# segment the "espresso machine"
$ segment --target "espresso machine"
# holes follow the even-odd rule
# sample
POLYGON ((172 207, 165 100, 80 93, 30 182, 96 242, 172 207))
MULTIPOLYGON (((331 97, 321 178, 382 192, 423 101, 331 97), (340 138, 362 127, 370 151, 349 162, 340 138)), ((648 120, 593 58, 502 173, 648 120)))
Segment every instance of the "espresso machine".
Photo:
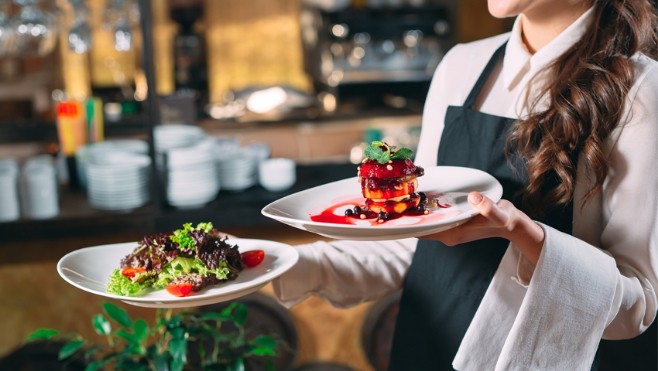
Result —
POLYGON ((313 83, 313 87, 325 111, 340 110, 340 106, 356 102, 368 105, 414 105, 417 110, 422 106, 433 72, 447 50, 454 44, 450 16, 446 8, 422 3, 422 7, 406 5, 373 7, 363 6, 348 6, 338 9, 328 9, 307 4, 301 10, 301 27, 305 70, 313 83))

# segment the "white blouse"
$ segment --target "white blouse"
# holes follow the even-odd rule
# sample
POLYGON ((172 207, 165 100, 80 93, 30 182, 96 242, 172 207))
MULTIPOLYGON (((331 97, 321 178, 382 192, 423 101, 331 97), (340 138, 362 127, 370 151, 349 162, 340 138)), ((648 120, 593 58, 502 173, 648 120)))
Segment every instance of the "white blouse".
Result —
MULTIPOLYGON (((609 167, 602 191, 581 209, 583 196, 590 188, 590 175, 583 165, 578 167, 573 220, 573 237, 544 225, 546 240, 536 268, 524 260, 512 244, 502 262, 458 354, 455 365, 462 369, 492 368, 491 361, 501 369, 512 368, 514 360, 503 361, 505 351, 514 349, 506 337, 523 325, 524 311, 546 305, 555 313, 592 319, 575 324, 560 318, 554 318, 556 333, 563 338, 571 329, 594 328, 583 335, 596 338, 589 342, 595 348, 599 338, 616 339, 631 338, 643 332, 653 321, 657 312, 658 258, 658 62, 640 54, 632 58, 636 81, 628 93, 622 121, 605 143, 609 167), (486 323, 496 310, 509 317, 509 327, 501 334, 491 334, 492 338, 503 337, 491 360, 481 360, 479 364, 469 364, 470 360, 460 359, 460 352, 493 346, 479 344, 468 336, 485 331, 475 324, 486 323), (531 295, 534 290, 552 290, 546 295, 531 295), (538 307, 534 297, 547 301, 538 307), (583 315, 573 309, 584 310, 594 312, 583 315)), ((435 73, 425 103, 420 140, 415 160, 418 165, 428 167, 437 166, 437 155, 447 107, 462 105, 495 49, 508 40, 504 61, 494 72, 498 77, 483 90, 478 110, 495 115, 515 118, 524 116, 523 103, 530 80, 544 67, 575 43, 583 34, 591 17, 591 9, 543 48, 531 55, 522 43, 519 19, 510 33, 455 46, 447 53, 435 73)), ((335 306, 344 307, 379 298, 400 288, 411 261, 418 240, 411 238, 385 242, 330 241, 297 246, 301 260, 291 271, 274 281, 275 294, 283 304, 292 305, 311 295, 323 297, 335 306)), ((562 353, 546 359, 569 358, 562 353)), ((543 312, 532 315, 551 315, 543 312)))

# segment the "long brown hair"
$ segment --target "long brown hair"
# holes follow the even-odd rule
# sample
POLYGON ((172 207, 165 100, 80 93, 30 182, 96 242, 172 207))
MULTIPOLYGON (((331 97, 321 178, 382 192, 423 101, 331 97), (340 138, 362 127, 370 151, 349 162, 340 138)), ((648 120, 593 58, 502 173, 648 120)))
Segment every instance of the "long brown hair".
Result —
POLYGON ((647 0, 592 0, 594 8, 593 20, 583 38, 548 67, 548 84, 530 101, 526 101, 530 114, 528 118, 516 122, 508 137, 507 147, 526 161, 529 183, 523 193, 524 203, 530 213, 538 217, 551 205, 566 205, 573 199, 576 177, 576 164, 580 155, 584 160, 584 164, 594 175, 593 186, 585 196, 584 203, 600 191, 607 173, 607 160, 603 144, 621 120, 626 96, 634 80, 633 68, 629 58, 639 51, 655 59, 658 57, 658 17, 652 4, 647 0), (557 185, 551 189, 546 189, 547 180, 553 178, 557 185), (549 102, 546 109, 536 112, 541 102, 549 102))

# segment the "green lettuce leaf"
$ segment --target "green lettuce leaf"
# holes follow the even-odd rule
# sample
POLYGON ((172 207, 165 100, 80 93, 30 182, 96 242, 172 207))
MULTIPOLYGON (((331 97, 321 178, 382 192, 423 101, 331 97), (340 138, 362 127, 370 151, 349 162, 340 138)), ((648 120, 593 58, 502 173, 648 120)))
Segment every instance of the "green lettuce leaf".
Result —
POLYGON ((204 276, 215 275, 218 279, 223 280, 227 279, 229 272, 225 262, 220 262, 219 267, 214 269, 210 269, 203 264, 203 262, 195 258, 181 257, 179 256, 174 259, 164 267, 157 280, 154 282, 153 287, 157 289, 161 289, 167 286, 168 283, 182 276, 192 273, 196 273, 204 276))
POLYGON ((144 294, 146 289, 150 287, 152 283, 152 279, 147 279, 132 281, 128 278, 122 275, 120 269, 115 269, 110 276, 106 287, 108 292, 111 293, 124 296, 139 296, 144 294))

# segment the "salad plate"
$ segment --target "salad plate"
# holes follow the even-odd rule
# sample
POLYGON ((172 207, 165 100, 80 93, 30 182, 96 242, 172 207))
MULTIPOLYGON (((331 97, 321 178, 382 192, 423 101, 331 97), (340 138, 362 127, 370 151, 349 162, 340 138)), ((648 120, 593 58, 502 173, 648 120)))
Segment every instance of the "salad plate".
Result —
POLYGON ((241 253, 252 250, 262 250, 266 253, 264 260, 258 265, 254 267, 245 267, 236 279, 207 287, 200 291, 184 297, 173 296, 164 289, 151 291, 142 296, 128 297, 106 292, 106 285, 113 270, 119 267, 120 260, 130 253, 137 246, 136 242, 103 245, 84 248, 71 252, 60 259, 57 265, 57 271, 62 278, 72 285, 87 292, 109 298, 121 300, 135 306, 158 308, 178 308, 202 306, 235 299, 253 293, 294 266, 298 259, 298 252, 289 245, 272 241, 252 239, 230 239, 226 242, 237 244, 241 253))
POLYGON ((428 215, 406 215, 380 223, 372 219, 362 220, 344 217, 346 210, 362 204, 365 200, 362 195, 360 185, 357 177, 341 180, 312 188, 284 197, 269 204, 262 209, 263 215, 296 228, 334 239, 365 240, 386 240, 418 237, 454 228, 478 214, 467 202, 467 194, 472 191, 477 191, 497 202, 502 196, 502 185, 488 173, 472 168, 445 166, 425 168, 425 174, 418 178, 418 191, 431 195, 442 207, 433 208, 428 215), (328 213, 337 218, 317 218, 328 213))

